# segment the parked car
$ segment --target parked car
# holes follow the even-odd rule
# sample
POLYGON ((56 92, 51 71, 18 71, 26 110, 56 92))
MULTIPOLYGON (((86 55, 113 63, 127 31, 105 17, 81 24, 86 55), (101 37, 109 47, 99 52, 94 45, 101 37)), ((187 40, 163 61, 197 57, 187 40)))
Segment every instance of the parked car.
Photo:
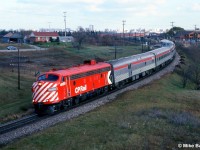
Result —
POLYGON ((17 48, 13 46, 9 46, 8 45, 7 50, 17 50, 17 48))

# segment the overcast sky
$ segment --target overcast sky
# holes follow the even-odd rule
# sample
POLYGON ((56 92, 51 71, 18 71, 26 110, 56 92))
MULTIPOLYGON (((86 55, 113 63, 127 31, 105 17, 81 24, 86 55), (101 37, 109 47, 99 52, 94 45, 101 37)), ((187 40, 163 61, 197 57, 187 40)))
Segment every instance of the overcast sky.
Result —
POLYGON ((125 27, 126 30, 141 28, 150 29, 154 29, 158 28, 165 29, 169 29, 172 25, 169 23, 173 21, 175 26, 179 26, 188 29, 194 29, 194 25, 197 25, 198 29, 200 26, 200 0, 1 0, 0 5, 0 29, 32 29, 49 28, 49 24, 51 28, 60 28, 64 29, 64 16, 63 12, 67 12, 66 16, 67 28, 71 28, 72 30, 76 30, 79 25, 85 28, 90 25, 94 25, 94 30, 103 30, 107 28, 115 30, 122 30, 122 20, 126 20, 125 27))

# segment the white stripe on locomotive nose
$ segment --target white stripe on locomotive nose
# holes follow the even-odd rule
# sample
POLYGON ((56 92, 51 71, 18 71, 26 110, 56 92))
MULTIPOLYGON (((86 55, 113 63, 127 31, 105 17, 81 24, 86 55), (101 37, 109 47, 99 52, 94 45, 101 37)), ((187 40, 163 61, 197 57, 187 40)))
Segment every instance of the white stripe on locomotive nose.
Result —
POLYGON ((51 94, 45 99, 50 99, 56 92, 57 91, 55 91, 51 92, 51 94))
POLYGON ((38 85, 39 90, 36 91, 35 96, 36 97, 41 91, 42 89, 43 91, 43 87, 44 89, 46 85, 50 83, 48 82, 47 82, 44 84, 39 88, 39 87, 38 85))
POLYGON ((56 92, 56 94, 54 96, 50 101, 54 101, 54 98, 55 100, 58 95, 58 92, 56 92))
POLYGON ((47 89, 51 87, 53 83, 50 83, 49 85, 44 88, 41 92, 42 93, 39 93, 38 97, 37 95, 35 99, 38 100, 39 100, 39 99, 44 93, 45 91, 46 93, 47 89))
POLYGON ((36 98, 38 94, 38 90, 41 91, 42 87, 38 86, 37 86, 35 90, 36 91, 34 96, 34 100, 36 98), (41 89, 40 90, 40 88, 41 88, 41 89))
POLYGON ((44 101, 42 100, 46 98, 46 97, 49 93, 50 92, 46 92, 38 101, 39 102, 44 101))
POLYGON ((43 88, 44 88, 46 87, 41 87, 37 86, 35 90, 36 91, 34 97, 35 100, 36 98, 43 88))
POLYGON ((37 93, 36 92, 38 91, 39 87, 36 87, 34 94, 33 100, 34 99, 35 99, 37 93))
MULTIPOLYGON (((51 92, 51 94, 45 99, 50 99, 56 92, 57 91, 55 91, 51 92)), ((56 87, 58 85, 56 84, 52 87, 56 87)))
POLYGON ((58 85, 56 84, 55 84, 51 87, 56 87, 58 85))
POLYGON ((35 100, 36 98, 37 102, 44 93, 45 91, 46 93, 46 90, 53 84, 51 83, 43 89, 40 93, 37 93, 39 94, 35 96, 35 100))
POLYGON ((34 88, 38 85, 37 82, 34 82, 33 87, 34 88))

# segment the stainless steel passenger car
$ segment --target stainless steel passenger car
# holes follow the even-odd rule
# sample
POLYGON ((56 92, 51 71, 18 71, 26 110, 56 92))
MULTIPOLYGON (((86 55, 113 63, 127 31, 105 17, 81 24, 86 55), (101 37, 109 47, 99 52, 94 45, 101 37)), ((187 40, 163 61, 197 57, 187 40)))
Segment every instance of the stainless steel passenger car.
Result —
POLYGON ((122 85, 127 82, 131 80, 132 81, 146 75, 146 74, 150 74, 150 73, 158 68, 160 68, 172 60, 175 54, 175 44, 172 42, 168 40, 162 40, 161 43, 162 47, 145 53, 140 54, 122 58, 114 60, 108 61, 112 68, 111 78, 114 85, 112 86, 117 86, 122 85))
POLYGON ((175 44, 172 42, 168 40, 162 40, 161 43, 162 47, 151 51, 151 54, 152 52, 155 56, 156 60, 156 67, 161 67, 165 65, 171 60, 172 60, 175 54, 175 44))
POLYGON ((148 69, 149 70, 153 68, 155 68, 155 58, 154 54, 153 54, 149 52, 141 54, 131 56, 109 61, 108 63, 110 63, 112 67, 112 71, 113 81, 116 87, 119 83, 125 80, 131 79, 132 80, 138 79, 140 75, 143 76, 147 73, 149 73, 148 69))

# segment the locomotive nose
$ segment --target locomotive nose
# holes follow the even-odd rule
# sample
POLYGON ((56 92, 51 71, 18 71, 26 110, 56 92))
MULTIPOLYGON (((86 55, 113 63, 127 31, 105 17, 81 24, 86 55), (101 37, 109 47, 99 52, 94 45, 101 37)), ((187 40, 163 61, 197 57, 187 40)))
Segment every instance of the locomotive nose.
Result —
POLYGON ((39 81, 35 87, 34 85, 33 92, 34 90, 33 95, 33 102, 37 103, 46 102, 50 102, 58 99, 58 93, 57 89, 58 91, 57 83, 47 82, 39 81))

